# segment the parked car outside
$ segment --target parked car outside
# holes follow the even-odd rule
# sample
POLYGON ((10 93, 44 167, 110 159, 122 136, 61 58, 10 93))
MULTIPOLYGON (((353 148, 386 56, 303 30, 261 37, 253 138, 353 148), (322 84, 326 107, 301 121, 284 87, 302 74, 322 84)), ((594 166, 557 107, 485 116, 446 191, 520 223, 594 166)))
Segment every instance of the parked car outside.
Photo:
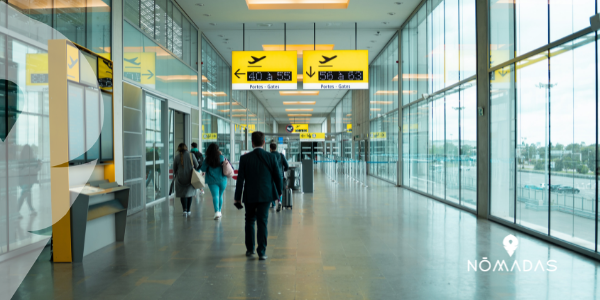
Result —
POLYGON ((568 186, 562 186, 555 190, 559 193, 580 194, 580 190, 576 188, 568 186))

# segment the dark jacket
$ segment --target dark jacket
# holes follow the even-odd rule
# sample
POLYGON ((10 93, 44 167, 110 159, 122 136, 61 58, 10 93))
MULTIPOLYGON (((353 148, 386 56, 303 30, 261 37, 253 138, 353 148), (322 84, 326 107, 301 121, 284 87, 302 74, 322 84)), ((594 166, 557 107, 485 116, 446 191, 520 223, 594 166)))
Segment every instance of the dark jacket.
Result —
POLYGON ((278 162, 275 157, 261 148, 255 148, 253 151, 241 156, 240 160, 234 200, 241 200, 245 203, 271 202, 279 198, 282 193, 282 189, 283 185, 281 172, 278 166, 278 162), (261 156, 267 165, 264 164, 257 155, 261 156))
MULTIPOLYGON (((199 165, 199 166, 202 166, 204 159, 203 155, 202 154, 199 150, 198 148, 192 148, 190 151, 196 158, 199 165)), ((197 169, 198 171, 200 167, 197 169)))
POLYGON ((273 154, 276 158, 278 161, 278 166, 282 173, 282 177, 285 178, 285 174, 283 172, 287 171, 289 170, 289 166, 287 161, 285 157, 282 153, 276 151, 272 151, 271 154, 273 154))
POLYGON ((198 169, 198 164, 195 156, 191 155, 189 151, 186 151, 182 154, 177 154, 174 158, 173 165, 173 169, 175 177, 175 193, 176 197, 192 197, 196 195, 196 190, 191 184, 191 178, 193 169, 198 169), (182 161, 180 155, 184 156, 182 161), (181 164, 183 161, 183 165, 181 164))

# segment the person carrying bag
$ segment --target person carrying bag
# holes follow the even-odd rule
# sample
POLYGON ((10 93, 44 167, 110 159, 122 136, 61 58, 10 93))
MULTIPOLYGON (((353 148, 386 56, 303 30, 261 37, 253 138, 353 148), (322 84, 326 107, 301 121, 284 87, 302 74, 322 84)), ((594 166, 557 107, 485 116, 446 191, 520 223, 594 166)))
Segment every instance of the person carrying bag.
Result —
POLYGON ((173 166, 173 170, 174 176, 173 180, 175 193, 175 196, 180 198, 184 216, 188 216, 191 215, 190 209, 191 207, 192 199, 196 194, 196 189, 204 186, 204 180, 203 176, 194 170, 198 167, 198 163, 195 157, 189 152, 185 143, 180 143, 177 150, 178 154, 174 157, 173 166), (189 160, 185 158, 189 156, 189 160))
POLYGON ((211 193, 213 200, 213 204, 215 212, 214 219, 218 220, 222 218, 223 195, 227 185, 227 179, 229 178, 229 174, 233 175, 233 170, 227 160, 221 153, 217 144, 212 142, 208 147, 206 152, 206 156, 200 170, 206 173, 206 183, 211 193))

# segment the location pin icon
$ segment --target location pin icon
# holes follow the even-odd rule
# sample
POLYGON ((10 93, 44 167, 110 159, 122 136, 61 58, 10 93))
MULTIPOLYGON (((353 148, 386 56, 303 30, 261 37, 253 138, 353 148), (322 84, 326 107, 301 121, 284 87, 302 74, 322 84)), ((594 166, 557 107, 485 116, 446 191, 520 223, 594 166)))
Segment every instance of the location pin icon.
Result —
POLYGON ((503 243, 505 249, 509 255, 511 258, 517 248, 518 246, 518 241, 516 237, 514 235, 510 234, 504 238, 503 243))

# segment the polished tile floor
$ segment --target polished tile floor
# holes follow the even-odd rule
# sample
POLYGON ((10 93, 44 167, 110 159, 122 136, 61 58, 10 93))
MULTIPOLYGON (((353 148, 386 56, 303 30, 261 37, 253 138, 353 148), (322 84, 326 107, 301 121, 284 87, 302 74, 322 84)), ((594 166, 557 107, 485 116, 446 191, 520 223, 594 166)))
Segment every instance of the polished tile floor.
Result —
POLYGON ((246 259, 243 234, 244 214, 232 206, 233 188, 227 189, 224 216, 221 221, 213 221, 212 199, 209 192, 195 201, 191 218, 182 217, 180 203, 165 201, 129 218, 125 242, 109 246, 87 256, 81 264, 50 264, 48 248, 44 251, 13 299, 516 299, 593 299, 600 295, 599 262, 492 222, 477 219, 474 215, 372 178, 367 189, 343 178, 336 184, 317 171, 315 179, 315 194, 295 194, 293 209, 269 215, 268 261, 246 259), (518 237, 518 246, 511 258, 504 249, 503 240, 509 233, 518 237), (495 267, 497 261, 506 263, 513 271, 495 267), (485 273, 486 263, 479 264, 484 257, 491 262, 491 269, 485 273), (546 265, 548 260, 555 260, 556 271, 546 265), (468 262, 477 264, 477 272, 468 262), (541 261, 545 270, 535 265, 541 261))

